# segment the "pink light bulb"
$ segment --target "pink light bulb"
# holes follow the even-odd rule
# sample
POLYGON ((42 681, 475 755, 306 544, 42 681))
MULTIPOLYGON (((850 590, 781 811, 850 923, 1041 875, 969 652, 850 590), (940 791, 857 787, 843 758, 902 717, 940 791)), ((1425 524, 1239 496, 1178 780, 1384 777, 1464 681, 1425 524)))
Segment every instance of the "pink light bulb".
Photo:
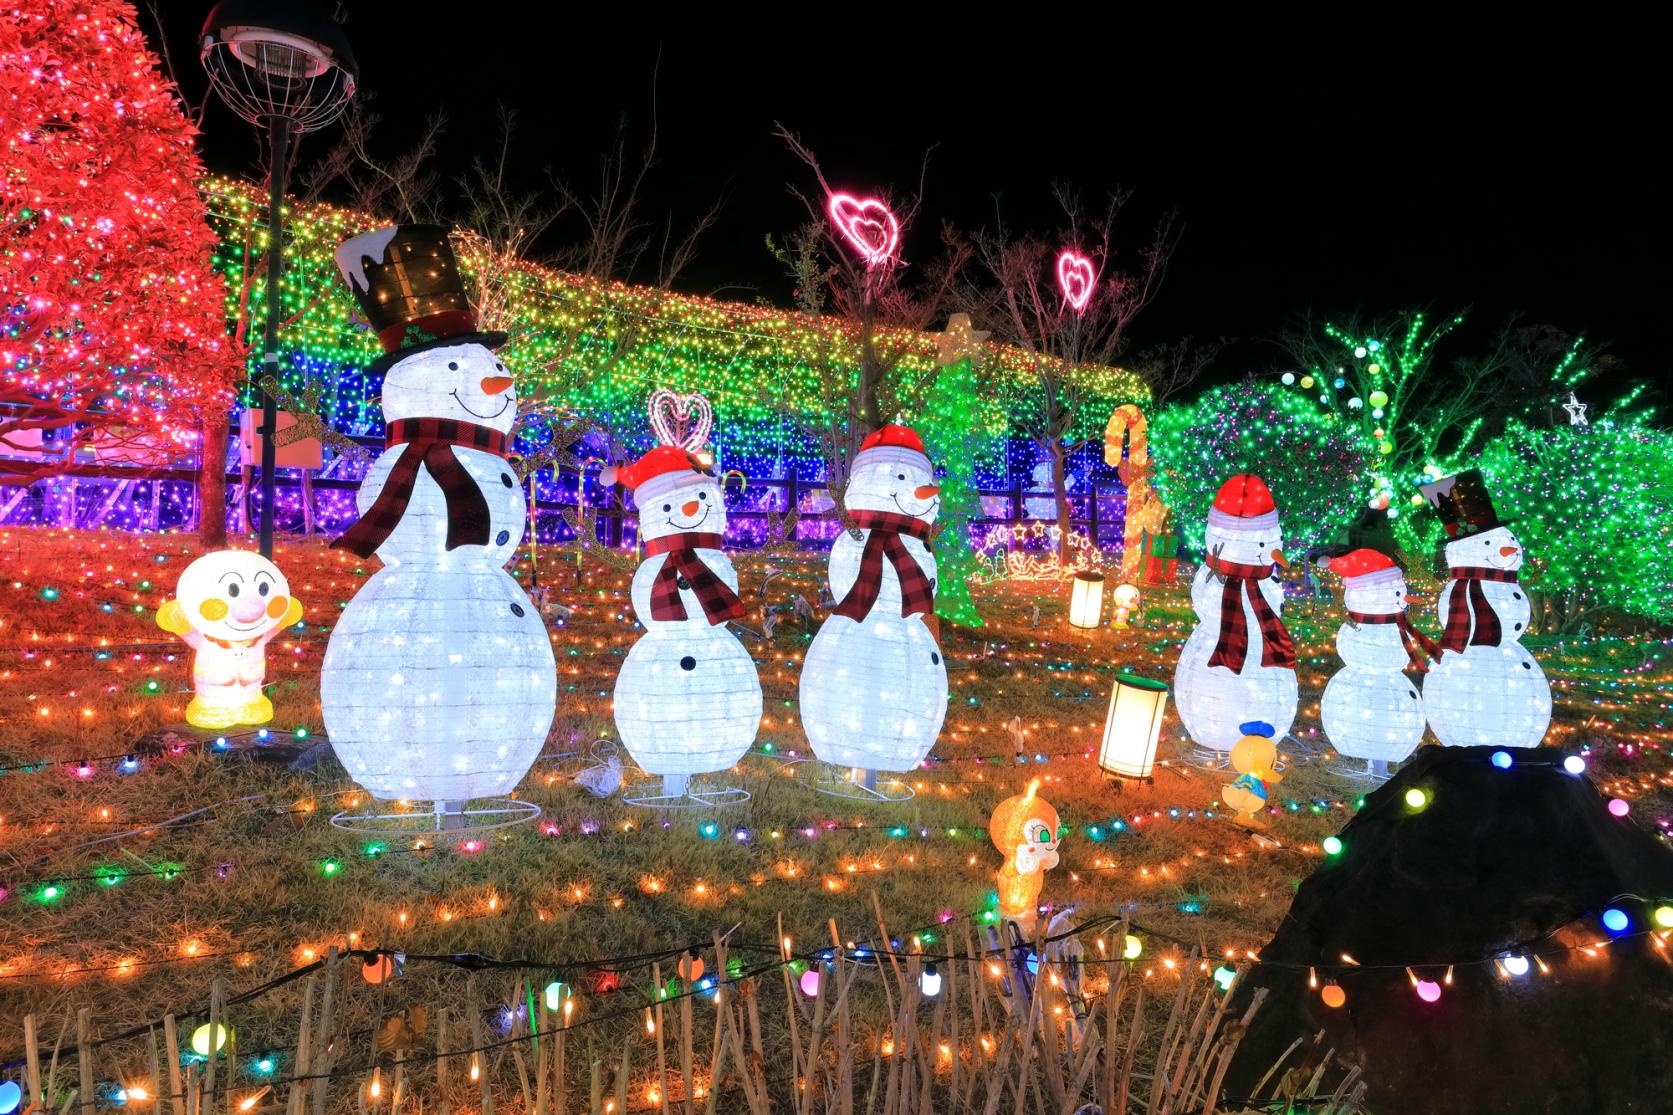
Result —
POLYGON ((1623 799, 1615 798, 1608 803, 1608 811, 1614 816, 1618 818, 1626 817, 1630 809, 1629 803, 1623 799))
POLYGON ((1428 1003, 1436 1002, 1441 998, 1442 990, 1438 983, 1427 980, 1419 980, 1414 986, 1420 999, 1428 1003))

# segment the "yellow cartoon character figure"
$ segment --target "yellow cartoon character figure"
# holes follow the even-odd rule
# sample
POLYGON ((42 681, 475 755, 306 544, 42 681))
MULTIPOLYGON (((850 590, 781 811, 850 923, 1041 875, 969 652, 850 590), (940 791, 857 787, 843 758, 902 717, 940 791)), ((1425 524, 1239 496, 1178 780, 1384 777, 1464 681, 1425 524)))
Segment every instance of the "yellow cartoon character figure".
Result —
POLYGON ((1221 796, 1226 805, 1238 812, 1243 823, 1251 827, 1264 828, 1267 824, 1257 815, 1265 811, 1270 787, 1283 779, 1276 771, 1277 748, 1273 739, 1274 729, 1270 724, 1260 721, 1251 721, 1238 725, 1242 736, 1233 746, 1230 753, 1231 764, 1239 776, 1224 788, 1221 796))
POLYGON ((195 694, 186 711, 186 720, 195 727, 218 731, 241 725, 256 726, 271 721, 274 707, 262 691, 265 675, 265 646, 277 633, 301 619, 303 606, 291 596, 286 578, 271 561, 254 552, 235 550, 212 551, 191 563, 180 576, 175 597, 158 610, 158 626, 181 637, 194 652, 192 672, 195 694))
POLYGON ((1058 864, 1058 814, 1049 803, 1036 796, 1039 783, 1038 778, 1030 783, 1025 793, 1000 801, 991 815, 989 829, 993 843, 1007 859, 997 875, 999 911, 1006 920, 1014 922, 1024 936, 1032 936, 1038 912, 1038 900, 1043 884, 1043 873, 1058 864))

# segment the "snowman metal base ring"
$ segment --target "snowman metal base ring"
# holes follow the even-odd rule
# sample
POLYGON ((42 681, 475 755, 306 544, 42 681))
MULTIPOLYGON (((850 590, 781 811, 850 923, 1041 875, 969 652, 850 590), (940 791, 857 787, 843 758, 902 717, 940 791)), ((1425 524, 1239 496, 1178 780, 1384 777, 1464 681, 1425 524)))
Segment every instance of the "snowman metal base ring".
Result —
POLYGON ((835 766, 816 761, 807 784, 816 792, 826 796, 868 803, 897 804, 912 800, 916 791, 901 777, 886 773, 881 780, 877 771, 835 766))
POLYGON ((752 795, 742 788, 716 785, 689 781, 685 776, 676 776, 672 779, 666 778, 646 784, 646 790, 659 791, 624 796, 623 800, 630 804, 646 808, 665 809, 713 809, 742 804, 750 800, 752 795))
POLYGON ((1387 760, 1365 760, 1344 756, 1338 756, 1342 761, 1331 765, 1328 769, 1333 773, 1355 782, 1372 785, 1381 785, 1391 777, 1390 764, 1387 760))
POLYGON ((397 813, 374 813, 346 810, 333 816, 330 823, 339 830, 368 835, 416 835, 435 833, 453 837, 504 828, 534 821, 542 813, 540 805, 507 797, 466 801, 434 802, 431 809, 414 809, 397 813))

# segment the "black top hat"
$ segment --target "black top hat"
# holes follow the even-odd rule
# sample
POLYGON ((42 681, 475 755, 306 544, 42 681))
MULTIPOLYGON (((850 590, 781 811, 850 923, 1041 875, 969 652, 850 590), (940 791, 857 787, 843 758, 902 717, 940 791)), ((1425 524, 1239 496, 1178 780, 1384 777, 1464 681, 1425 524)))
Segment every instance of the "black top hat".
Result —
POLYGON ((398 225, 377 230, 347 240, 335 251, 336 264, 386 351, 367 368, 380 373, 397 361, 424 349, 473 343, 496 349, 508 340, 504 332, 478 330, 475 314, 469 305, 447 230, 435 225, 398 225))
POLYGON ((1506 525, 1511 520, 1501 520, 1494 509, 1483 473, 1478 469, 1473 469, 1420 486, 1421 492, 1439 514, 1449 542, 1472 536, 1506 525))

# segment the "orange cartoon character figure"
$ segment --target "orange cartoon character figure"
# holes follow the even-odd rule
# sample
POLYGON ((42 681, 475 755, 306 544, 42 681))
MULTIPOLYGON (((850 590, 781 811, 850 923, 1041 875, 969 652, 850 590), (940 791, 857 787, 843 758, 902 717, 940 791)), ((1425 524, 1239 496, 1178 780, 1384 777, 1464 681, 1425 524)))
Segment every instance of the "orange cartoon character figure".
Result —
POLYGON ((1267 824, 1257 815, 1265 811, 1270 787, 1283 779, 1276 771, 1278 749, 1273 739, 1274 727, 1262 721, 1251 721, 1239 725, 1242 736, 1232 747, 1229 758, 1239 777, 1224 787, 1221 795, 1224 803, 1239 813, 1241 822, 1250 827, 1264 828, 1267 824))
POLYGON ((1043 884, 1043 873, 1058 864, 1058 815, 1052 805, 1036 795, 1039 783, 1038 778, 1030 783, 1025 793, 1000 801, 991 815, 989 829, 993 842, 1006 859, 997 876, 999 909, 1004 919, 1015 923, 1024 937, 1032 935, 1038 912, 1038 900, 1043 884))
POLYGON ((281 631, 299 621, 303 610, 278 567, 257 552, 223 549, 203 555, 187 567, 177 583, 176 596, 158 609, 157 625, 181 637, 194 652, 192 672, 195 694, 186 711, 187 722, 195 727, 219 731, 240 725, 253 726, 270 722, 275 710, 262 690, 265 679, 265 645, 281 631))

